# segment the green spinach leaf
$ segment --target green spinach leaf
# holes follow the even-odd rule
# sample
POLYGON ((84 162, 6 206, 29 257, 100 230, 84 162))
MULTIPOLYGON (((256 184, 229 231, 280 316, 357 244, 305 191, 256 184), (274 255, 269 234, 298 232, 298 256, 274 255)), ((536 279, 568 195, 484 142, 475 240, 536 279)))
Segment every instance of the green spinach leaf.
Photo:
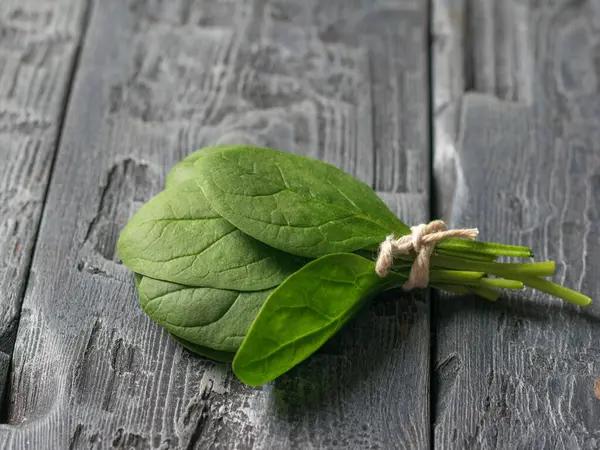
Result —
POLYGON ((240 146, 209 154, 196 161, 194 166, 196 178, 214 209, 223 217, 245 233, 268 245, 293 254, 314 258, 337 252, 349 252, 377 245, 391 233, 402 235, 410 232, 409 228, 396 217, 369 186, 331 165, 315 159, 265 148, 240 146))
POLYGON ((233 361, 233 372, 246 384, 254 386, 269 382, 289 370, 312 354, 337 332, 364 304, 366 300, 378 291, 382 285, 381 280, 375 273, 373 262, 354 254, 332 254, 313 261, 290 277, 273 292, 264 304, 246 336, 233 361))
POLYGON ((177 337, 197 346, 205 347, 222 352, 236 352, 261 307, 273 290, 253 292, 244 292, 207 288, 191 287, 162 281, 147 277, 142 277, 138 287, 138 292, 141 305, 147 315, 177 337))
POLYGON ((235 352, 228 352, 220 351, 194 344, 179 337, 171 333, 169 333, 172 339, 188 350, 203 357, 211 359, 220 362, 231 363, 235 355, 235 352))
POLYGON ((292 273, 305 264, 306 260, 286 254, 249 237, 215 212, 194 180, 188 180, 176 188, 164 190, 143 206, 128 223, 119 237, 118 250, 123 263, 134 272, 165 281, 192 286, 249 291, 262 290, 278 285, 292 273))
MULTIPOLYGON (((181 345, 181 346, 194 353, 207 358, 220 362, 231 363, 236 353, 234 352, 221 351, 195 344, 175 335, 175 334, 169 332, 170 337, 181 345)), ((138 294, 141 303, 147 303, 148 299, 147 295, 143 292, 140 292, 140 285, 145 276, 135 273, 134 274, 134 279, 135 285, 138 290, 138 294)))
POLYGON ((165 188, 169 189, 178 185, 190 179, 195 179, 194 165, 199 159, 206 155, 218 152, 233 146, 229 145, 215 145, 213 146, 206 147, 192 153, 178 163, 172 168, 167 177, 165 183, 165 188))
POLYGON ((134 272, 133 274, 134 282, 136 289, 139 289, 140 284, 143 277, 143 275, 134 272))

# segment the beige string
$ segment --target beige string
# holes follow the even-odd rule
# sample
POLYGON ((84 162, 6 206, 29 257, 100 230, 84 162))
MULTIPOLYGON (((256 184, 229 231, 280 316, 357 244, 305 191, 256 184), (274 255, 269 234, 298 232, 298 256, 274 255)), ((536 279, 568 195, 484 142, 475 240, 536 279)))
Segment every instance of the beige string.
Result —
POLYGON ((393 235, 388 236, 385 241, 381 243, 375 270, 380 277, 386 277, 393 264, 395 255, 408 254, 413 250, 417 255, 412 265, 408 280, 403 286, 404 289, 423 288, 427 287, 429 280, 429 273, 430 259, 437 242, 447 238, 461 238, 475 240, 478 234, 478 229, 460 229, 448 230, 444 221, 435 220, 427 224, 421 224, 411 227, 411 234, 395 239, 393 235))

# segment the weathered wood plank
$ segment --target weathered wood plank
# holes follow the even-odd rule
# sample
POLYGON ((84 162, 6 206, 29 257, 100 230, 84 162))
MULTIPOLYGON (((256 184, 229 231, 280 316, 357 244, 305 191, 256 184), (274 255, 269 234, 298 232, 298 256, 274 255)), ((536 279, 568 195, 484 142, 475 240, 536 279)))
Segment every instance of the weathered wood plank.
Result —
POLYGON ((433 158, 433 164, 435 179, 433 194, 435 198, 439 214, 444 217, 448 217, 456 182, 455 163, 455 157, 458 128, 458 115, 460 111, 461 99, 467 87, 465 79, 465 38, 464 34, 465 10, 464 6, 466 0, 434 0, 432 4, 431 18, 432 40, 432 94, 433 140, 434 145, 433 158))
MULTIPOLYGON (((438 2, 436 55, 441 58, 454 54, 452 48, 443 48, 442 42, 468 42, 463 60, 446 61, 446 69, 468 81, 464 88, 483 92, 466 96, 460 109, 458 140, 439 141, 455 132, 446 128, 451 119, 436 116, 436 148, 450 155, 456 166, 447 171, 441 163, 436 173, 441 182, 456 186, 451 195, 443 197, 444 210, 453 226, 479 226, 483 239, 529 245, 539 259, 556 259, 559 268, 556 281, 589 294, 597 303, 600 287, 596 275, 600 263, 594 251, 600 235, 596 222, 600 209, 600 134, 597 128, 600 98, 597 80, 600 70, 597 63, 600 12, 593 1, 524 4, 513 2, 438 2)), ((503 298, 493 305, 476 298, 442 298, 436 301, 436 396, 434 442, 438 449, 487 448, 597 448, 600 444, 600 403, 593 390, 600 375, 599 306, 581 310, 541 294, 528 292, 503 298)), ((445 73, 439 73, 435 89, 443 89, 445 73)), ((451 98, 457 99, 460 94, 457 82, 451 98)))
POLYGON ((185 154, 210 143, 249 142, 326 159, 373 185, 407 222, 426 220, 428 175, 426 15, 425 2, 415 1, 208 1, 109 0, 95 3, 47 203, 16 345, 10 389, 10 425, 0 429, 0 441, 10 448, 122 447, 185 448, 289 448, 320 447, 427 448, 429 444, 429 317, 427 301, 420 297, 381 299, 310 360, 266 387, 251 389, 238 382, 227 366, 197 358, 184 351, 140 311, 129 273, 121 266, 114 247, 120 229, 138 207, 160 189, 168 169, 185 154))
MULTIPOLYGON (((86 1, 68 0, 53 1, 43 0, 3 0, 0 4, 0 356, 4 357, 12 354, 17 331, 18 321, 36 235, 63 114, 75 56, 81 37, 81 31, 86 5, 86 1)), ((7 370, 0 369, 0 391, 4 391, 7 370)))
MULTIPOLYGON (((5 353, 0 353, 0 380, 6 380, 10 369, 10 361, 11 359, 9 355, 5 353)), ((6 387, 6 381, 0 387, 0 401, 3 401, 6 387)))

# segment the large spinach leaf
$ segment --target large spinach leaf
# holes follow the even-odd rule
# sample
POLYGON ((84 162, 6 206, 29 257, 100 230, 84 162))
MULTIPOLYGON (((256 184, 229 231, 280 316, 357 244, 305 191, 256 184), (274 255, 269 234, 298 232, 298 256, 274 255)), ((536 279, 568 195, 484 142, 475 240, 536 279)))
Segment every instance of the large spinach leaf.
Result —
POLYGON ((133 271, 157 279, 186 285, 248 291, 265 289, 278 285, 288 276, 303 265, 306 261, 270 247, 246 235, 215 212, 194 180, 188 180, 177 187, 163 191, 143 206, 127 224, 118 241, 118 250, 123 263, 133 271))
MULTIPOLYGON (((188 341, 169 332, 169 334, 175 341, 188 350, 199 355, 216 361, 230 363, 232 362, 235 355, 234 352, 219 351, 211 348, 195 344, 188 341)), ((138 290, 138 296, 142 304, 146 303, 148 300, 147 296, 139 290, 141 283, 145 276, 135 273, 134 274, 134 279, 135 285, 138 290)))
POLYGON ((138 283, 138 293, 141 305, 146 314, 174 335, 192 344, 221 352, 236 352, 261 307, 273 289, 255 292, 245 292, 208 288, 191 287, 162 281, 143 276, 138 283))
POLYGON ((201 186, 211 204, 218 213, 245 233, 271 246, 293 254, 309 257, 319 257, 329 253, 348 252, 377 245, 391 233, 402 235, 410 232, 409 228, 396 217, 369 186, 331 165, 318 160, 270 149, 255 147, 236 147, 209 154, 196 161, 194 167, 197 181, 201 186))
POLYGON ((170 171, 165 182, 165 188, 169 189, 178 185, 190 179, 195 179, 194 164, 202 157, 209 154, 218 152, 233 146, 230 145, 215 145, 213 146, 206 147, 192 153, 175 165, 170 171))
POLYGON ((375 273, 373 262, 354 254, 331 254, 310 263, 290 277, 273 292, 264 304, 237 353, 233 362, 233 371, 246 384, 254 386, 269 382, 290 369, 311 355, 339 330, 360 308, 368 298, 377 292, 382 285, 381 280, 375 273))

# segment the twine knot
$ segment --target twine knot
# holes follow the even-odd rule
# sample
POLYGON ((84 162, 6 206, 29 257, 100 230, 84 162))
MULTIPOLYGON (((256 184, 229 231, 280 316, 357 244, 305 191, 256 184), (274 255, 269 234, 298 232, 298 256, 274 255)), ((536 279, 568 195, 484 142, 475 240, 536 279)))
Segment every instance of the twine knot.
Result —
POLYGON ((475 240, 478 234, 478 229, 460 229, 448 230, 444 220, 435 220, 427 224, 421 224, 411 227, 411 234, 403 236, 397 239, 392 235, 388 236, 380 245, 378 258, 376 264, 376 273, 381 277, 387 276, 393 264, 395 255, 403 254, 408 255, 413 249, 417 256, 412 265, 408 279, 403 286, 404 289, 423 288, 427 287, 429 280, 430 259, 435 247, 436 243, 443 239, 450 238, 461 238, 475 240))

